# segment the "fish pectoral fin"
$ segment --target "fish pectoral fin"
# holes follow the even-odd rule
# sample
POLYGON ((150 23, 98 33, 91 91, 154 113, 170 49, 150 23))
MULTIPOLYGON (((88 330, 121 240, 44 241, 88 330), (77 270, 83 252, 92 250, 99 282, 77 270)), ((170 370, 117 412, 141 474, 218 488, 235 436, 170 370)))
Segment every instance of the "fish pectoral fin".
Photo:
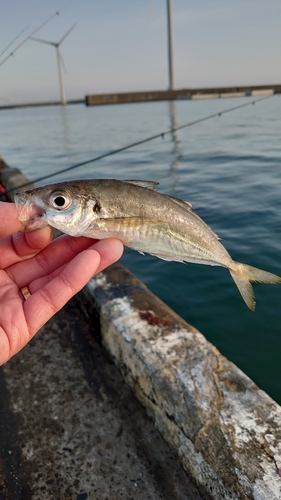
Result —
POLYGON ((123 182, 125 182, 138 186, 146 188, 153 190, 154 190, 159 183, 155 181, 137 180, 126 180, 123 182))

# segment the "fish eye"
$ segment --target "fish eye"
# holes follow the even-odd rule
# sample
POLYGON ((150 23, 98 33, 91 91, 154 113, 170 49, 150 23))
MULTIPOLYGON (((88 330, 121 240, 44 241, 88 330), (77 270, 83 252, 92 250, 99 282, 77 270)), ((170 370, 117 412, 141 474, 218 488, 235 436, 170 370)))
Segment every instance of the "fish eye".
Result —
POLYGON ((49 201, 51 206, 59 210, 64 210, 68 208, 71 204, 72 200, 69 194, 66 192, 58 191, 54 191, 56 192, 51 193, 49 201))

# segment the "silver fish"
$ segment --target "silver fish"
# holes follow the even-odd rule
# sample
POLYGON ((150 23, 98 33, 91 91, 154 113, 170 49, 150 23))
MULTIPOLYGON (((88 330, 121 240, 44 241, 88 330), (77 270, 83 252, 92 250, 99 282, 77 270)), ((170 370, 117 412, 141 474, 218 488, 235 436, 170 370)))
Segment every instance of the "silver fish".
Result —
POLYGON ((23 224, 25 230, 30 230, 48 224, 72 236, 84 236, 100 239, 115 237, 121 240, 124 245, 142 253, 147 253, 169 261, 188 262, 227 267, 247 305, 253 312, 255 308, 255 298, 251 282, 274 283, 281 283, 281 278, 271 273, 234 261, 211 228, 199 217, 190 204, 179 199, 156 192, 157 182, 134 180, 82 180, 80 181, 64 182, 17 193, 15 200, 20 212, 19 219, 23 224), (30 206, 34 207, 35 214, 30 216, 30 206))

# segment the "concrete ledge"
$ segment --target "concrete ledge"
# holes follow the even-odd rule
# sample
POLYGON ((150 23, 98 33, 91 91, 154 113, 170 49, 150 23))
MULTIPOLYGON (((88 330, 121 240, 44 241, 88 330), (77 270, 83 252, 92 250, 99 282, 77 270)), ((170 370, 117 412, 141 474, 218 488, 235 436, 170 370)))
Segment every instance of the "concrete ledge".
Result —
POLYGON ((95 317, 99 312, 102 341, 114 359, 124 376, 166 440, 176 451, 186 471, 194 477, 198 484, 204 487, 214 499, 232 500, 237 499, 276 500, 281 498, 281 426, 281 408, 267 394, 262 391, 240 370, 219 353, 217 349, 206 340, 202 334, 185 322, 148 290, 145 285, 120 265, 114 265, 91 280, 82 293, 82 300, 88 312, 95 317))
POLYGON ((25 177, 19 169, 15 168, 9 168, 0 157, 0 184, 6 189, 6 194, 10 200, 13 200, 15 192, 21 187, 24 189, 31 189, 36 187, 27 177, 25 177))

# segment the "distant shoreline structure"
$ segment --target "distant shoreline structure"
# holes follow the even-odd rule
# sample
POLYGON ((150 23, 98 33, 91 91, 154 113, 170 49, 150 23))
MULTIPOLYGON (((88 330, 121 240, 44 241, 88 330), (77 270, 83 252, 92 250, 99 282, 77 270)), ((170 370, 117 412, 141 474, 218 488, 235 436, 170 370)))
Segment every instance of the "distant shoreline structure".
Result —
MULTIPOLYGON (((84 99, 69 100, 65 103, 69 105, 80 104, 84 104, 88 106, 93 106, 109 104, 118 104, 144 102, 171 100, 195 100, 238 97, 244 97, 248 96, 253 97, 277 94, 281 93, 281 84, 274 85, 242 86, 203 88, 188 88, 172 90, 160 90, 132 92, 97 94, 86 95, 84 99)), ((48 101, 46 102, 41 102, 5 105, 0 105, 0 110, 33 107, 56 106, 62 105, 61 101, 48 101)))
MULTIPOLYGON (((27 103, 23 103, 4 105, 0 105, 0 110, 6 110, 20 108, 39 107, 56 106, 60 106, 62 105, 61 101, 44 101, 42 102, 27 103)), ((85 103, 85 99, 79 99, 75 100, 70 100, 65 104, 81 104, 85 103)))
POLYGON ((135 92, 117 93, 106 94, 86 95, 86 105, 90 106, 92 105, 113 104, 137 102, 146 102, 168 100, 181 100, 188 99, 192 100, 209 99, 235 97, 253 96, 272 95, 277 93, 281 93, 281 84, 277 85, 270 85, 225 87, 205 88, 188 88, 172 90, 148 91, 135 92))

